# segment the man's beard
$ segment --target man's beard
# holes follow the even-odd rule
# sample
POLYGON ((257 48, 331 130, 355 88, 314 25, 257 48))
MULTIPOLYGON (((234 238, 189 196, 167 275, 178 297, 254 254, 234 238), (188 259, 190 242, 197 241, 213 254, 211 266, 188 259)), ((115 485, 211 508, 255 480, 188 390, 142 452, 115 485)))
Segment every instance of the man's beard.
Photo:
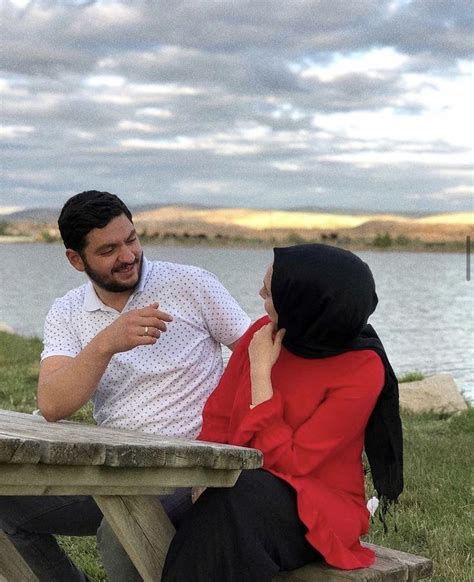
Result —
MULTIPOLYGON (((86 259, 82 257, 85 271, 89 278, 100 288, 108 292, 116 293, 120 293, 133 290, 137 286, 141 276, 143 263, 143 250, 139 257, 133 263, 139 265, 138 274, 138 278, 136 282, 132 284, 121 284, 111 280, 109 276, 104 276, 91 268, 86 259)), ((120 267, 113 269, 117 271, 120 267)))

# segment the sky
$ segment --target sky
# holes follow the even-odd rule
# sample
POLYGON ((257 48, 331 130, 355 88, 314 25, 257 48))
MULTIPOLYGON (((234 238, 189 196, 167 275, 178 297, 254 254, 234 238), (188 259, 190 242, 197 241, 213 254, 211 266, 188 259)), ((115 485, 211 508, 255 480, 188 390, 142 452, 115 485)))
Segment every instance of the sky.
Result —
POLYGON ((0 0, 2 23, 0 73, 1 207, 58 207, 73 193, 93 189, 117 193, 130 205, 171 203, 230 207, 350 209, 423 213, 473 211, 473 13, 471 0, 127 0, 0 0))

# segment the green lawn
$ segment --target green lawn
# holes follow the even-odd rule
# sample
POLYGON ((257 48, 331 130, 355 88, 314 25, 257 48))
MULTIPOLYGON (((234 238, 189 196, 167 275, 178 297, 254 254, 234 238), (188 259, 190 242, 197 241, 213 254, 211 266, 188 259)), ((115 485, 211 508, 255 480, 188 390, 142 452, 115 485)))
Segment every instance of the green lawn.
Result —
MULTIPOLYGON (((389 519, 389 532, 385 534, 380 523, 375 519, 368 541, 409 552, 429 556, 436 566, 432 582, 472 582, 474 578, 472 567, 472 483, 471 474, 473 463, 474 439, 474 408, 459 415, 448 417, 444 415, 403 415, 405 442, 405 473, 406 487, 397 508, 395 518, 389 519), (397 531, 393 528, 396 521, 397 531)), ((38 372, 38 360, 42 342, 36 339, 27 339, 0 332, 0 408, 31 412, 35 407, 35 390, 38 372)), ((94 581, 106 580, 98 558, 94 538, 63 538, 61 542, 76 561, 94 581)), ((75 415, 74 420, 91 421, 90 408, 75 415)))

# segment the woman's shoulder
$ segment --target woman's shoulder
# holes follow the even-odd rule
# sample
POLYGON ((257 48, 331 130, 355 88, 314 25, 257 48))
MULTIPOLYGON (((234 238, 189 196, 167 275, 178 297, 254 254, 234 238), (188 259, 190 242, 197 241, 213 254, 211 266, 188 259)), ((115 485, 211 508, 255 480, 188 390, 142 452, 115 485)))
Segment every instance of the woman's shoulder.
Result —
POLYGON ((335 391, 343 390, 370 391, 378 392, 385 384, 385 367, 380 357, 375 351, 363 349, 345 352, 331 357, 311 359, 305 359, 285 353, 283 364, 292 369, 295 374, 307 377, 318 377, 318 385, 324 390, 329 388, 335 391))
POLYGON ((318 378, 318 385, 322 387, 332 386, 336 389, 351 386, 361 386, 372 387, 376 390, 385 384, 385 368, 382 360, 376 352, 370 349, 348 351, 334 356, 321 358, 303 358, 293 354, 283 347, 281 357, 278 364, 280 371, 286 370, 298 377, 308 378, 313 377, 318 378))
POLYGON ((359 366, 370 366, 374 367, 383 366, 382 360, 378 353, 372 349, 369 348, 365 349, 351 350, 343 353, 336 357, 343 359, 347 362, 348 365, 359 366))
POLYGON ((342 375, 349 379, 351 384, 362 385, 367 388, 371 387, 376 390, 380 389, 383 385, 385 381, 385 367, 383 362, 378 353, 371 349, 365 349, 361 350, 355 350, 347 352, 335 357, 332 365, 339 370, 342 375))

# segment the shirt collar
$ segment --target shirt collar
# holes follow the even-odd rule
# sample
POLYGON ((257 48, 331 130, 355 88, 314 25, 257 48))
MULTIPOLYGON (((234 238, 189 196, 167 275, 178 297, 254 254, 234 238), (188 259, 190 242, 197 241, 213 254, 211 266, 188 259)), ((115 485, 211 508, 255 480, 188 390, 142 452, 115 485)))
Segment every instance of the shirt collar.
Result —
MULTIPOLYGON (((87 282, 86 286, 83 307, 85 311, 95 311, 100 310, 104 311, 115 312, 113 308, 106 305, 101 301, 97 294, 91 281, 87 282)), ((142 268, 140 278, 137 286, 131 295, 127 303, 127 306, 135 296, 143 291, 151 269, 151 264, 143 255, 142 262, 142 268)))

